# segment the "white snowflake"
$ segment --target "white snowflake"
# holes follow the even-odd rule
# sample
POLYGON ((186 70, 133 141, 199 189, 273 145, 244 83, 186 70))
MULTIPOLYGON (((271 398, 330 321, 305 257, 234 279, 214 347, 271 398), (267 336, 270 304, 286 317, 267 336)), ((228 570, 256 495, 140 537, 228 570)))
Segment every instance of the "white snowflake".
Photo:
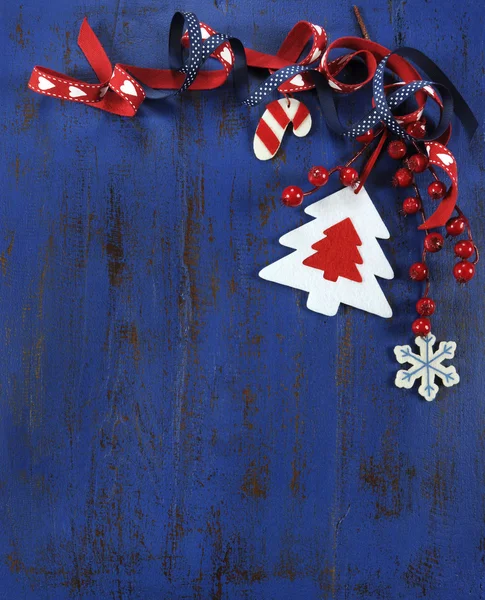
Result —
POLYGON ((400 388, 411 388, 417 379, 422 379, 418 391, 428 402, 434 400, 440 387, 434 383, 437 375, 447 388, 457 384, 461 380, 454 366, 443 366, 443 361, 454 357, 456 345, 454 341, 441 342, 436 353, 433 349, 436 339, 435 335, 429 334, 425 337, 417 337, 415 341, 420 350, 419 355, 411 351, 410 345, 396 346, 394 350, 397 361, 401 364, 410 362, 411 366, 408 370, 401 370, 396 373, 395 385, 400 388))

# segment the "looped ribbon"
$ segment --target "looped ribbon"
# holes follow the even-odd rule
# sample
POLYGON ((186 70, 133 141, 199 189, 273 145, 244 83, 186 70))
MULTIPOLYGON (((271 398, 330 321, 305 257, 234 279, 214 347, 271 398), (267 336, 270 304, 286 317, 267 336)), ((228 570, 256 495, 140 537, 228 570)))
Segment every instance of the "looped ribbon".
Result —
POLYGON ((444 138, 445 134, 449 137, 449 128, 455 105, 457 114, 471 138, 479 124, 466 102, 452 83, 433 61, 421 52, 413 48, 403 47, 392 52, 380 44, 362 38, 344 37, 337 40, 330 45, 324 54, 317 68, 303 64, 287 66, 274 73, 264 82, 245 100, 245 104, 253 106, 259 103, 268 95, 277 89, 282 92, 289 92, 287 81, 293 81, 299 76, 303 88, 308 89, 316 88, 326 121, 330 129, 340 135, 355 137, 382 122, 395 134, 407 140, 428 141, 444 138), (372 81, 374 107, 360 122, 349 127, 343 127, 339 121, 333 92, 347 94, 357 91, 372 81), (409 134, 401 125, 415 122, 422 116, 426 100, 428 96, 435 100, 441 108, 440 122, 433 132, 421 139, 409 134), (362 81, 349 83, 335 79, 339 74, 343 74, 346 67, 350 67, 357 60, 363 62, 368 72, 362 81), (418 107, 415 111, 399 118, 394 117, 391 108, 397 108, 415 94, 418 107), (384 86, 384 74, 386 67, 398 77, 402 86, 387 97, 385 92, 393 86, 384 86), (348 48, 356 50, 329 63, 328 58, 331 50, 348 48), (406 56, 425 72, 429 73, 433 80, 423 80, 417 70, 407 61, 406 56), (442 94, 440 99, 434 88, 438 88, 442 94))
MULTIPOLYGON (((390 52, 385 48, 367 40, 356 40, 350 40, 350 44, 362 49, 362 43, 367 46, 366 50, 380 60, 374 73, 370 70, 364 84, 372 77, 373 99, 373 108, 360 122, 347 128, 343 128, 338 118, 333 97, 325 86, 317 88, 319 99, 331 129, 340 134, 355 137, 363 133, 381 123, 386 127, 379 143, 368 161, 360 178, 360 182, 356 192, 362 187, 383 148, 388 134, 393 134, 414 143, 418 146, 424 144, 431 165, 443 169, 450 178, 451 184, 445 196, 431 216, 418 228, 423 230, 444 226, 454 211, 458 196, 458 177, 456 160, 446 146, 451 135, 451 118, 455 111, 469 136, 472 138, 479 124, 468 105, 452 83, 433 61, 418 50, 406 47, 390 52), (417 138, 412 135, 402 126, 421 120, 427 98, 433 99, 441 110, 438 124, 423 137, 417 138), (398 117, 391 110, 397 108, 414 95, 418 106, 414 112, 398 117), (384 85, 384 74, 387 66, 401 80, 391 85, 384 85), (431 80, 423 80, 409 61, 413 62, 425 73, 429 76, 431 80), (440 91, 441 98, 437 93, 436 89, 440 91)), ((330 88, 343 87, 341 83, 329 77, 328 82, 330 88)), ((344 57, 342 63, 347 64, 353 59, 344 57)), ((324 63, 324 72, 329 72, 328 66, 324 63)), ((338 45, 342 44, 344 40, 337 40, 338 45)), ((371 56, 367 55, 367 64, 371 56)))
MULTIPOLYGON (((247 69, 245 51, 241 42, 236 38, 217 33, 206 25, 200 23, 194 14, 177 12, 172 19, 169 38, 169 52, 171 69, 173 73, 183 73, 186 77, 178 89, 170 90, 163 81, 157 80, 157 75, 163 78, 164 72, 157 70, 152 70, 152 77, 148 78, 151 84, 144 78, 147 84, 144 88, 147 99, 157 100, 186 91, 194 84, 198 75, 202 75, 201 69, 205 62, 212 56, 218 59, 224 68, 223 81, 217 83, 214 87, 221 85, 227 78, 232 68, 234 75, 234 82, 239 101, 243 100, 243 90, 247 83, 247 69), (184 47, 188 48, 188 57, 184 59, 184 47), (184 25, 188 26, 187 31, 184 35, 184 25)), ((206 77, 213 77, 214 71, 205 73, 206 77)))
POLYGON ((271 75, 243 101, 245 105, 254 106, 276 91, 287 95, 315 88, 327 124, 332 131, 340 135, 356 137, 379 124, 384 124, 386 129, 359 179, 361 188, 384 146, 387 136, 393 134, 406 140, 425 145, 433 165, 443 167, 452 180, 452 185, 435 212, 420 228, 424 229, 444 225, 454 209, 457 196, 456 162, 446 147, 451 134, 451 118, 455 111, 471 138, 478 124, 470 108, 451 82, 435 63, 418 50, 405 47, 392 52, 384 46, 363 38, 351 37, 339 38, 327 47, 327 34, 322 27, 302 20, 292 28, 275 56, 245 48, 237 38, 218 33, 191 13, 176 12, 171 22, 169 40, 170 70, 142 68, 118 63, 113 67, 101 43, 84 18, 77 42, 100 82, 94 85, 39 66, 34 67, 28 86, 34 91, 48 96, 83 103, 120 116, 134 116, 145 99, 159 100, 190 90, 212 90, 224 84, 232 70, 237 96, 242 101, 247 85, 247 67, 266 69, 271 75), (348 127, 342 126, 338 116, 334 95, 352 93, 372 82, 373 108, 357 123, 348 127), (436 127, 423 138, 413 137, 404 127, 420 120, 429 97, 439 105, 440 119, 436 127), (392 112, 414 96, 418 108, 408 114, 396 116, 392 112), (209 58, 216 58, 223 68, 218 70, 205 70, 201 68, 209 58), (398 80, 389 85, 384 85, 384 74, 387 68, 398 80), (330 52, 337 49, 352 51, 329 62, 330 52), (415 63, 430 79, 423 79, 409 60, 415 63), (366 74, 356 81, 355 72, 362 71, 363 66, 366 74), (300 57, 311 40, 311 46, 307 56, 300 57), (450 173, 450 159, 454 165, 453 178, 450 173))
MULTIPOLYGON (((275 56, 245 48, 237 38, 218 33, 203 22, 199 22, 194 13, 177 12, 172 19, 169 38, 170 69, 151 69, 117 63, 113 67, 101 43, 85 18, 80 29, 78 44, 99 80, 97 84, 87 83, 44 67, 35 66, 28 84, 31 90, 52 97, 82 103, 121 116, 133 117, 145 99, 159 100, 187 91, 216 89, 225 83, 232 70, 237 94, 242 103, 247 87, 247 67, 266 69, 272 72, 293 64, 299 59, 308 42, 313 40, 308 54, 297 63, 302 66, 317 61, 327 44, 327 33, 319 26, 303 21, 296 24, 289 33, 275 56), (218 70, 203 70, 202 67, 209 57, 217 59, 223 68, 218 70), (184 49, 188 49, 188 56, 184 56, 184 49)), ((295 84, 287 83, 286 92, 303 91, 314 87, 312 83, 302 86, 298 80, 295 84)))
POLYGON ((247 81, 247 67, 263 68, 270 71, 270 76, 243 102, 250 106, 258 104, 277 89, 285 95, 316 88, 326 120, 331 130, 341 135, 356 136, 383 121, 392 132, 406 139, 414 139, 399 125, 414 122, 422 115, 427 96, 431 97, 441 105, 441 120, 435 131, 420 141, 431 141, 443 137, 448 131, 455 103, 458 115, 471 136, 478 124, 469 107, 451 82, 433 61, 417 50, 410 48, 402 48, 392 52, 379 44, 362 38, 350 37, 339 38, 327 48, 327 33, 319 26, 302 20, 292 28, 275 56, 244 48, 237 38, 218 33, 197 19, 194 13, 176 12, 171 22, 169 40, 170 70, 142 68, 118 63, 113 67, 99 40, 85 18, 81 26, 78 43, 99 80, 98 84, 90 84, 40 66, 34 67, 28 86, 38 93, 91 105, 106 111, 124 116, 134 116, 145 98, 157 100, 189 90, 210 90, 221 86, 233 70, 237 93, 241 95, 247 81), (372 81, 374 108, 356 125, 344 129, 338 118, 333 93, 353 93, 372 81), (361 82, 338 81, 336 77, 358 61, 363 62, 368 73, 361 82), (386 98, 384 82, 384 71, 387 66, 404 84, 386 98), (391 112, 415 94, 418 106, 417 110, 398 119, 391 112), (201 69, 209 57, 217 58, 224 70, 208 71, 201 69), (422 80, 418 72, 404 57, 411 59, 424 71, 430 74, 434 81, 422 80), (350 49, 354 51, 329 62, 328 58, 331 51, 336 49, 350 49), (307 56, 298 60, 309 40, 313 42, 307 56), (442 103, 436 93, 434 87, 440 88, 442 103), (184 48, 188 49, 188 56, 184 59, 184 48))
POLYGON ((468 105, 452 83, 433 61, 416 49, 404 47, 392 52, 383 46, 360 38, 346 37, 335 41, 326 51, 317 70, 300 66, 283 69, 273 75, 245 101, 250 105, 257 104, 268 88, 275 89, 289 76, 300 76, 306 83, 311 76, 317 92, 323 114, 330 129, 340 135, 356 137, 381 124, 386 125, 381 138, 364 168, 354 193, 360 191, 383 149, 387 137, 392 134, 420 145, 424 143, 431 164, 445 170, 451 181, 451 186, 435 211, 418 229, 427 229, 444 226, 454 210, 458 195, 458 182, 456 161, 446 146, 451 135, 451 120, 453 112, 457 114, 469 136, 473 136, 479 124, 468 105), (349 127, 343 127, 339 120, 333 92, 342 93, 351 93, 372 82, 373 91, 373 109, 357 123, 349 127), (435 128, 424 137, 413 136, 402 126, 417 122, 422 118, 427 98, 431 98, 439 105, 440 119, 435 128), (348 83, 336 79, 356 59, 367 68, 367 75, 359 82, 348 83), (416 111, 395 118, 392 110, 398 107, 414 96, 418 106, 416 111), (356 50, 329 63, 329 52, 336 48, 348 48, 356 50), (397 76, 398 82, 384 86, 384 75, 386 67, 397 76), (423 80, 418 72, 406 58, 411 60, 430 76, 430 80, 423 80), (437 94, 436 89, 440 90, 441 96, 437 94))
POLYGON ((82 103, 117 115, 131 117, 135 115, 139 107, 145 98, 145 93, 142 86, 128 73, 129 67, 117 64, 113 67, 102 45, 85 18, 81 26, 78 38, 78 44, 96 75, 99 81, 95 84, 85 82, 43 67, 35 66, 31 75, 28 86, 33 91, 56 98, 82 103))

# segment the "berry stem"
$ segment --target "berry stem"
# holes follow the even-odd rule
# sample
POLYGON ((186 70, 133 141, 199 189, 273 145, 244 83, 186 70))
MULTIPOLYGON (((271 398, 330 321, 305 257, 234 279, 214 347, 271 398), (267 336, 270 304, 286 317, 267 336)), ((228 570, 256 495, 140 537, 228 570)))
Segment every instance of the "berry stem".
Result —
POLYGON ((456 204, 455 209, 459 216, 459 217, 463 219, 466 225, 468 238, 473 245, 475 250, 475 258, 472 264, 477 264, 479 261, 479 252, 478 248, 474 242, 473 239, 471 227, 468 219, 458 205, 456 204))
MULTIPOLYGON (((475 250, 475 259, 472 264, 477 264, 479 260, 479 252, 477 246, 474 244, 472 232, 469 220, 457 204, 455 207, 455 209, 458 214, 458 216, 462 218, 466 225, 468 239, 473 243, 475 250)), ((429 164, 428 169, 435 180, 436 181, 440 181, 433 166, 429 164)), ((419 152, 419 146, 413 140, 413 144, 419 152)), ((425 211, 421 210, 423 217, 424 219, 424 212, 425 211)), ((418 187, 414 186, 417 193, 418 194, 417 188, 418 187)))
POLYGON ((357 160, 374 142, 382 133, 384 130, 384 128, 382 128, 378 130, 374 136, 374 138, 362 146, 359 150, 345 165, 345 168, 349 166, 357 160))
MULTIPOLYGON (((422 198, 417 185, 413 182, 414 193, 415 191, 416 196, 420 203, 420 207, 419 212, 420 212, 423 223, 426 222, 426 215, 423 204, 422 198)), ((430 278, 428 273, 426 280, 426 284, 424 292, 422 297, 426 298, 429 294, 430 286, 430 278)), ((422 262, 426 263, 427 252, 425 247, 423 243, 422 262)), ((425 236, 428 235, 429 231, 428 229, 425 229, 425 236)))
POLYGON ((290 105, 290 99, 293 98, 292 94, 290 93, 283 93, 283 96, 286 98, 287 102, 287 106, 289 109, 290 105))
POLYGON ((440 181, 440 180, 433 166, 429 164, 428 169, 433 177, 435 181, 440 181))
POLYGON ((455 209, 459 216, 460 217, 464 220, 467 230, 467 234, 470 241, 473 242, 471 227, 468 219, 458 205, 457 206, 456 204, 455 209))

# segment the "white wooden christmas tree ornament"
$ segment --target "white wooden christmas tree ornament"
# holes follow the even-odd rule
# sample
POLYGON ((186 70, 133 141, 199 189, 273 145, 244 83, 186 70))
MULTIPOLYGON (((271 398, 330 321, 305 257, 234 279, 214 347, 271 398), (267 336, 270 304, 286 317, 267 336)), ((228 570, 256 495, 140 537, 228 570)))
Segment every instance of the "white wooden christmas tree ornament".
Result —
POLYGON ((375 277, 393 279, 394 273, 377 240, 389 238, 389 232, 364 187, 357 195, 349 186, 339 191, 309 206, 305 210, 314 220, 282 236, 279 242, 295 251, 262 269, 259 274, 263 279, 308 292, 307 306, 310 310, 329 316, 335 315, 341 303, 387 318, 392 317, 392 310, 375 277))

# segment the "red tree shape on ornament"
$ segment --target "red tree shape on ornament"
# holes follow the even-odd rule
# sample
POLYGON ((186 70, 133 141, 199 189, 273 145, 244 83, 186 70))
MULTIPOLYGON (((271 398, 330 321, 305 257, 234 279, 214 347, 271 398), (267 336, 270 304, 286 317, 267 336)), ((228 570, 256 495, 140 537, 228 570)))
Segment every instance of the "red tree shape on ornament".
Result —
POLYGON ((303 260, 303 264, 323 271, 323 278, 329 281, 336 282, 339 277, 343 277, 350 280, 358 283, 362 282, 362 277, 356 265, 364 263, 357 247, 363 245, 350 218, 346 218, 330 227, 323 232, 326 237, 312 245, 312 249, 316 250, 316 253, 303 260))

